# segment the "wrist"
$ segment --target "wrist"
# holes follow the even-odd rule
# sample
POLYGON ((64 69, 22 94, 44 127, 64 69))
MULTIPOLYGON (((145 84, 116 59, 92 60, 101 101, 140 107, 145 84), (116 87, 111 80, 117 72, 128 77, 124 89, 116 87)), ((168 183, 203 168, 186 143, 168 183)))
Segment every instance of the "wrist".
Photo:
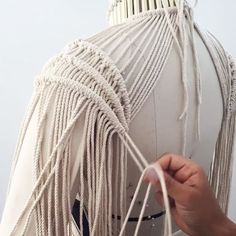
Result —
POLYGON ((220 222, 216 223, 213 225, 212 225, 211 229, 212 235, 219 236, 232 236, 236 235, 236 226, 231 220, 226 217, 220 222))

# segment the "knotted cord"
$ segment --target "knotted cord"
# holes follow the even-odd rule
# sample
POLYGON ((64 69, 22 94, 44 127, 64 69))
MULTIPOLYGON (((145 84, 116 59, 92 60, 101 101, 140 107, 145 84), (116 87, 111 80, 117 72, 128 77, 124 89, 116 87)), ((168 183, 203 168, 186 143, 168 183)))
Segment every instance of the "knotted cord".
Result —
MULTIPOLYGON (((164 235, 168 236, 172 234, 170 209, 163 173, 159 166, 149 165, 129 135, 129 125, 143 105, 157 83, 160 79, 174 42, 177 46, 181 62, 183 90, 183 108, 180 118, 183 122, 183 155, 185 151, 188 108, 187 61, 187 50, 190 43, 193 52, 197 97, 197 134, 200 139, 200 111, 202 86, 196 47, 194 39, 194 32, 193 13, 189 7, 184 5, 184 1, 179 1, 176 7, 168 10, 150 11, 132 17, 116 27, 111 27, 105 31, 85 41, 81 40, 75 40, 66 46, 62 52, 48 61, 35 81, 35 89, 23 123, 17 144, 11 179, 13 175, 28 126, 33 114, 37 111, 38 121, 36 142, 34 151, 35 183, 30 195, 12 230, 11 235, 27 235, 31 221, 36 220, 36 236, 73 235, 74 222, 71 213, 72 200, 70 194, 75 178, 79 179, 80 220, 79 235, 83 235, 83 211, 87 211, 90 235, 110 235, 114 232, 124 235, 126 224, 133 207, 145 173, 150 169, 154 169, 160 180, 166 209, 164 235), (125 201, 126 194, 125 185, 127 177, 127 156, 128 152, 142 174, 127 213, 125 201), (82 126, 77 156, 78 176, 71 175, 72 165, 72 137, 78 123, 82 126), (123 66, 119 66, 122 60, 126 56, 131 46, 135 47, 133 54, 123 66), (111 58, 119 50, 120 40, 127 40, 127 45, 120 52, 119 57, 111 58), (116 218, 114 229, 112 225, 112 212, 121 214, 120 227, 116 218), (131 38, 131 32, 140 31, 135 38, 131 38), (129 85, 129 81, 138 72, 133 83, 129 85), (47 143, 48 153, 42 151, 47 143), (187 24, 191 33, 187 34, 187 24), (108 48, 111 41, 113 46, 108 48), (138 69, 141 62, 143 66, 138 69)), ((204 36, 198 28, 199 33, 208 47, 216 66, 222 90, 225 112, 210 175, 210 181, 223 209, 227 209, 228 196, 231 176, 232 156, 232 145, 234 136, 236 91, 235 86, 235 64, 212 35, 204 36)), ((151 186, 149 184, 134 235, 138 234, 151 186)))

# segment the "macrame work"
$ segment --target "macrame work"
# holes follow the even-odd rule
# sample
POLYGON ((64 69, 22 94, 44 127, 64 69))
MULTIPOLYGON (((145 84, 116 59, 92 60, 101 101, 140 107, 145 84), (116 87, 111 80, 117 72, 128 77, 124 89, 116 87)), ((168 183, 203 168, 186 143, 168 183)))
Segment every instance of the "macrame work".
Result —
MULTIPOLYGON (((194 27, 192 9, 180 3, 179 7, 142 13, 87 40, 76 40, 66 46, 60 54, 50 59, 35 80, 35 89, 18 140, 12 172, 14 171, 28 125, 37 105, 40 107, 38 122, 37 141, 34 154, 35 172, 35 186, 25 206, 12 231, 11 235, 27 235, 28 226, 34 215, 37 236, 73 235, 83 235, 83 211, 88 215, 90 235, 113 235, 112 220, 113 209, 121 215, 119 236, 125 235, 125 227, 143 179, 144 175, 148 169, 154 168, 160 180, 166 207, 164 235, 172 235, 170 210, 166 188, 162 170, 148 163, 128 134, 130 123, 142 106, 160 77, 174 42, 177 46, 182 64, 182 78, 185 100, 180 118, 183 123, 183 143, 182 154, 185 154, 188 98, 186 67, 187 57, 187 44, 191 43, 194 56, 198 111, 197 118, 198 129, 197 134, 200 139, 199 123, 200 119, 201 91, 201 81, 193 33, 195 27, 207 46, 215 64, 221 85, 224 104, 224 115, 210 174, 210 182, 223 210, 226 212, 230 187, 232 159, 232 147, 234 135, 236 100, 235 84, 236 78, 235 65, 231 58, 227 55, 216 39, 209 34, 202 33, 196 25, 194 27), (118 34, 123 35, 126 39, 128 32, 139 30, 139 26, 143 29, 137 37, 141 37, 136 54, 142 45, 144 53, 147 49, 147 45, 153 45, 150 54, 129 90, 127 86, 129 75, 135 72, 142 54, 129 70, 129 74, 124 76, 126 69, 134 59, 134 54, 122 69, 117 66, 130 45, 123 49, 115 61, 108 56, 120 46, 118 41, 109 53, 102 51, 103 46, 114 40, 118 34), (72 136, 74 128, 77 123, 83 123, 82 142, 80 148, 78 177, 80 182, 78 197, 80 201, 80 228, 76 227, 71 214, 71 203, 70 194, 71 186, 74 180, 70 175, 71 165, 71 154, 72 136), (142 174, 132 201, 127 212, 124 200, 126 194, 125 185, 127 170, 127 158, 128 152, 142 174), (42 151, 46 134, 45 127, 49 116, 53 117, 50 126, 48 143, 50 152, 43 158, 42 151), (113 202, 113 196, 122 195, 119 205, 117 198, 113 202), (118 159, 114 160, 113 155, 116 151, 118 159), (186 30, 187 25, 190 30, 190 36, 186 30), (147 33, 143 35, 143 31, 148 28, 147 33), (77 228, 77 234, 72 229, 77 228), (142 81, 143 76, 148 79, 142 81)), ((147 191, 134 235, 138 235, 139 229, 151 187, 148 184, 147 191)), ((137 39, 133 38, 130 44, 137 39)), ((118 226, 116 221, 115 232, 118 226)))
POLYGON ((233 148, 235 133, 236 90, 236 68, 235 63, 231 56, 224 50, 222 46, 219 42, 211 33, 207 33, 201 32, 198 26, 195 27, 202 38, 210 53, 216 69, 220 82, 223 100, 224 108, 223 119, 218 139, 216 144, 214 156, 212 163, 211 169, 209 175, 209 180, 212 188, 214 192, 223 211, 227 214, 229 198, 230 189, 231 185, 233 154, 233 148))
MULTIPOLYGON (((111 176, 112 172, 111 167, 112 158, 111 145, 114 134, 118 134, 119 149, 123 150, 119 158, 124 158, 124 144, 144 175, 147 169, 154 168, 159 176, 165 197, 167 199, 163 174, 161 169, 153 166, 149 167, 144 158, 130 138, 127 132, 130 115, 130 107, 126 89, 118 70, 101 51, 86 42, 80 41, 77 49, 81 58, 73 58, 64 53, 53 59, 45 66, 41 74, 37 79, 35 84, 36 92, 28 115, 24 123, 17 150, 16 155, 20 148, 27 125, 37 103, 43 100, 38 127, 38 142, 35 148, 36 183, 31 196, 11 235, 26 235, 27 227, 34 210, 36 212, 37 228, 37 235, 72 235, 71 226, 70 196, 69 191, 71 182, 69 173, 70 159, 70 135, 76 122, 80 121, 81 114, 85 111, 83 139, 87 141, 84 147, 86 154, 86 159, 80 158, 80 178, 81 184, 80 195, 81 205, 87 204, 89 220, 92 224, 91 235, 97 235, 97 229, 101 226, 103 232, 108 232, 104 225, 111 225, 111 208, 101 207, 105 204, 111 205, 111 176), (56 95, 55 115, 53 124, 56 138, 51 144, 51 153, 46 163, 42 163, 40 156, 40 151, 44 134, 44 122, 46 121, 53 95, 56 95), (89 192, 87 203, 84 202, 85 190, 89 192), (21 224, 25 225, 19 233, 18 228, 21 224), (85 178, 87 178, 87 185, 85 186, 85 178), (56 222, 49 222, 54 218, 56 222), (103 184, 108 181, 108 186, 103 184), (57 210, 56 215, 52 210, 57 210), (102 215, 107 218, 98 217, 102 215)), ((166 218, 167 232, 171 231, 170 219, 166 218)), ((167 209, 169 213, 169 207, 166 199, 167 209)), ((83 226, 79 232, 82 236, 83 226)))

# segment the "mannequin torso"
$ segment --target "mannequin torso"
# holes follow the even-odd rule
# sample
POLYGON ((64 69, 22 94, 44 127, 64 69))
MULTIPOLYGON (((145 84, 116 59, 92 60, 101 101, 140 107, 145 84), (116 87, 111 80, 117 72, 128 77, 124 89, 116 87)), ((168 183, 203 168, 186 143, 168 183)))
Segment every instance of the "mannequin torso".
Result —
MULTIPOLYGON (((182 102, 181 95, 183 91, 181 87, 181 71, 180 62, 176 45, 174 44, 167 62, 162 73, 160 81, 155 87, 152 93, 130 124, 130 134, 131 136, 147 159, 149 163, 154 162, 159 156, 165 152, 181 153, 181 144, 183 140, 181 133, 182 125, 178 118, 182 102)), ((196 45, 200 63, 200 67, 203 91, 202 98, 200 130, 202 135, 200 141, 196 140, 195 120, 197 115, 196 97, 194 75, 193 57, 190 44, 188 47, 188 64, 187 76, 190 100, 189 111, 186 152, 186 157, 190 157, 204 168, 208 174, 213 157, 216 141, 220 130, 223 112, 223 107, 220 86, 214 65, 206 48, 199 35, 195 32, 196 45)), ((131 75, 129 71, 132 67, 132 63, 135 63, 139 56, 137 53, 133 60, 124 72, 124 65, 135 52, 137 47, 140 55, 146 46, 141 46, 142 37, 136 37, 143 27, 141 27, 133 33, 121 34, 108 44, 106 40, 99 39, 95 36, 88 40, 101 48, 116 62, 121 50, 132 39, 136 39, 128 49, 126 55, 116 64, 123 73, 129 90, 133 82, 139 73, 139 69, 133 70, 131 75), (119 44, 115 51, 112 48, 119 44)), ((125 18, 134 15, 135 22, 135 14, 139 15, 141 9, 145 10, 145 1, 142 2, 144 8, 139 7, 140 1, 120 1, 114 4, 113 13, 115 17, 109 22, 113 25, 114 31, 125 18), (127 9, 128 16, 122 15, 122 3, 127 9), (128 6, 123 3, 128 2, 128 6)), ((133 164, 132 160, 128 157, 128 169, 133 171, 128 171, 127 196, 127 205, 129 206, 140 175, 138 168, 133 164)), ((147 234, 151 236, 162 235, 163 222, 161 217, 148 221, 143 221, 140 231, 140 235, 145 235, 147 234)), ((145 216, 150 217, 163 211, 156 203, 153 195, 149 201, 145 216)), ((132 217, 138 217, 142 206, 142 202, 145 192, 145 187, 143 187, 141 193, 133 211, 132 217)), ((160 7, 169 6, 168 1, 162 1, 163 5, 154 4, 154 1, 149 1, 149 6, 151 10, 160 7)), ((132 235, 136 226, 136 222, 130 222, 127 227, 127 235, 132 235)), ((151 47, 142 55, 142 60, 137 68, 141 68, 143 63, 147 60, 151 47)), ((142 84, 148 78, 146 77, 141 78, 142 84)), ((151 31, 150 35, 146 35, 146 38, 151 37, 151 31)), ((114 33, 110 32, 111 36, 114 33)))
MULTIPOLYGON (((127 17, 117 17, 114 19, 124 19, 128 17, 128 21, 120 24, 115 20, 111 21, 114 26, 86 40, 100 48, 113 60, 123 76, 132 102, 133 115, 129 128, 129 133, 149 163, 153 162, 164 152, 182 153, 183 135, 183 122, 178 119, 183 105, 183 93, 181 63, 177 45, 170 43, 171 34, 162 30, 167 24, 163 14, 156 10, 149 14, 139 14, 140 9, 154 9, 158 7, 157 1, 142 2, 142 8, 139 1, 134 1, 134 8, 130 4, 127 17), (142 90, 142 86, 151 87, 150 94, 143 99, 134 85, 138 77, 139 79, 138 87, 142 90), (147 67, 150 57, 154 49, 160 57, 153 57, 153 67, 147 67), (147 84, 152 78, 156 84, 147 84), (167 57, 166 61, 160 60, 167 57)), ((197 96, 194 66, 194 57, 191 43, 187 44, 186 50, 188 57, 186 68, 189 100, 188 109, 188 116, 186 134, 186 157, 190 157, 204 168, 208 173, 212 159, 215 145, 221 125, 223 110, 221 91, 215 67, 207 49, 198 33, 194 30, 194 35, 202 80, 202 104, 200 110, 200 122, 201 140, 196 140, 196 121, 198 105, 196 101, 197 96)), ((33 185, 33 160, 28 157, 33 156, 34 139, 36 139, 37 115, 36 110, 27 133, 13 180, 13 186, 19 186, 11 189, 5 209, 4 220, 2 230, 7 235, 23 207, 33 185), (16 197, 18 205, 17 211, 13 210, 16 197), (26 187, 25 191, 20 191, 20 187, 23 182, 26 187)), ((163 209, 157 205, 155 198, 151 195, 144 215, 146 216, 142 223, 139 234, 153 236, 162 235, 163 229, 163 209)), ((84 125, 81 121, 74 127, 71 151, 71 190, 70 195, 72 204, 80 188, 78 168, 82 142, 81 131, 84 125)), ((124 197, 128 208, 141 173, 128 154, 127 167, 127 182, 119 181, 126 186, 127 195, 118 194, 118 203, 122 205, 121 198, 124 197)), ((126 235, 133 235, 141 209, 146 189, 143 185, 131 215, 134 220, 130 220, 127 226, 126 235)), ((33 235, 34 230, 34 224, 30 224, 29 235, 33 235)), ((114 209, 113 216, 120 216, 120 212, 114 209)), ((171 12, 171 21, 175 22, 175 13, 171 12)), ((50 140, 50 135, 45 135, 49 140, 44 140, 46 147, 50 140)), ((113 160, 119 160, 119 155, 113 156, 113 160)), ((118 233, 114 224, 114 235, 118 235, 118 233)), ((49 121, 45 130, 49 131, 50 123, 49 121)), ((76 58, 76 51, 72 51, 72 55, 76 58)), ((123 9, 119 3, 116 9, 123 9)), ((172 5, 173 1, 165 1, 172 5)), ((189 25, 185 25, 186 29, 189 30, 189 25)), ((174 226, 175 232, 179 229, 174 226)), ((117 10, 116 16, 121 11, 117 10)))

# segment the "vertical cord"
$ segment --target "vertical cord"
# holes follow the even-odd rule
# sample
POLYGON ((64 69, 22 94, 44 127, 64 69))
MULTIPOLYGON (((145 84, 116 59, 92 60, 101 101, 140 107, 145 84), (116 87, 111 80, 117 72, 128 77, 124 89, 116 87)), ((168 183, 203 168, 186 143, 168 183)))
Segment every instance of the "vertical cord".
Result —
MULTIPOLYGON (((19 217, 16 222, 17 222, 14 227, 12 231, 11 235, 14 235, 15 231, 16 231, 17 227, 23 219, 29 207, 29 203, 32 202, 32 198, 34 195, 34 193, 40 184, 42 180, 43 176, 47 170, 51 162, 52 162, 56 155, 56 151, 60 148, 63 143, 64 145, 65 140, 68 136, 74 124, 81 114, 86 107, 87 103, 84 103, 84 104, 79 112, 74 117, 69 124, 67 128, 62 136, 59 140, 52 153, 42 170, 34 186, 29 198, 26 202, 24 209, 19 217)), ((30 207, 26 222, 24 229, 25 230, 29 222, 30 216, 33 212, 34 208, 40 199, 48 184, 50 179, 51 179, 55 172, 56 168, 54 165, 51 172, 45 181, 45 182, 42 186, 41 190, 39 192, 37 197, 34 201, 31 207, 30 207)), ((76 110, 75 108, 75 113, 81 106, 82 101, 78 103, 78 106, 76 110)))
POLYGON ((90 235, 91 233, 91 222, 93 221, 92 216, 92 204, 93 196, 92 187, 94 187, 92 177, 93 179, 94 174, 94 170, 93 165, 94 167, 93 156, 93 152, 91 143, 94 142, 94 133, 93 131, 95 123, 95 115, 97 112, 94 107, 90 114, 91 116, 91 117, 88 130, 87 141, 87 156, 86 154, 87 162, 87 175, 88 181, 87 179, 88 185, 88 215, 89 229, 90 235))
MULTIPOLYGON (((80 231, 82 236, 83 234, 83 219, 84 201, 84 158, 82 155, 82 158, 80 160, 80 165, 79 163, 80 169, 79 167, 80 173, 80 231)), ((83 136, 82 139, 85 140, 87 139, 89 117, 91 109, 91 104, 89 104, 85 115, 85 120, 83 132, 83 136)), ((90 151, 89 149, 88 151, 90 151)), ((90 118, 91 120, 91 117, 90 118)))
POLYGON ((112 235, 112 210, 113 202, 112 185, 112 176, 113 158, 113 147, 114 143, 112 142, 113 140, 112 138, 114 134, 114 132, 112 132, 109 138, 108 147, 108 183, 107 181, 108 187, 108 191, 109 195, 108 202, 108 235, 112 235))
MULTIPOLYGON (((120 232, 119 236, 122 236, 124 232, 126 224, 127 224, 128 220, 136 199, 137 199, 138 193, 142 183, 145 174, 148 169, 154 169, 159 178, 163 194, 164 203, 166 210, 166 223, 167 227, 166 230, 168 231, 163 233, 166 235, 171 235, 172 231, 171 218, 170 208, 169 204, 168 195, 167 191, 163 172, 161 168, 158 164, 152 165, 148 165, 145 159, 132 140, 129 136, 128 133, 125 133, 125 137, 126 137, 129 143, 129 144, 125 142, 127 141, 121 136, 123 135, 119 135, 122 141, 126 146, 129 151, 131 156, 136 163, 139 163, 137 158, 139 155, 139 159, 146 163, 144 168, 146 169, 142 170, 142 174, 139 181, 135 191, 134 196, 132 200, 127 214, 123 225, 120 232), (130 147, 128 146, 131 145, 132 147, 135 151, 137 155, 137 156, 132 152, 130 147)), ((150 187, 148 187, 145 198, 145 201, 147 201, 149 194, 150 191, 150 187)), ((141 222, 139 219, 139 224, 137 225, 136 232, 136 236, 137 234, 138 229, 140 226, 141 222)), ((145 210, 141 210, 143 211, 141 212, 143 215, 144 211, 145 210)), ((143 209, 145 205, 144 204, 142 208, 143 209)))
POLYGON ((195 63, 194 68, 196 84, 197 98, 197 115, 196 119, 197 125, 197 137, 199 141, 201 137, 200 126, 200 110, 202 102, 202 82, 201 77, 200 66, 198 57, 197 53, 196 44, 194 33, 194 24, 193 15, 193 11, 190 7, 189 11, 186 11, 186 16, 187 16, 190 27, 191 37, 192 47, 194 63, 195 63))

